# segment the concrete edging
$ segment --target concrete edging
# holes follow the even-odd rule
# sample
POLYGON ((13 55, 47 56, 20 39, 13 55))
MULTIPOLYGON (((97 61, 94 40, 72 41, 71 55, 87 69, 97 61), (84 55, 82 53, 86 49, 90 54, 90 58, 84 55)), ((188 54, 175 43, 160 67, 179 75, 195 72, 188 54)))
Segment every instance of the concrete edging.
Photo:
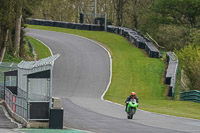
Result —
POLYGON ((49 122, 38 122, 34 121, 30 122, 27 121, 23 118, 14 112, 12 110, 3 99, 1 103, 5 108, 6 110, 9 114, 11 118, 13 118, 16 122, 14 123, 17 123, 19 129, 20 128, 24 127, 29 128, 48 128, 49 126, 49 122))

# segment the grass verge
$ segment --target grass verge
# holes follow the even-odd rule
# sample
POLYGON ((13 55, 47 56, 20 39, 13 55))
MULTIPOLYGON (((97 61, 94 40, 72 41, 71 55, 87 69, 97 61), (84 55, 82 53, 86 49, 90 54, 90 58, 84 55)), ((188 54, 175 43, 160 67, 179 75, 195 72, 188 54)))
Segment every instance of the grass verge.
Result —
POLYGON ((11 63, 15 62, 13 63, 18 63, 22 61, 23 60, 30 60, 28 61, 33 60, 33 54, 32 54, 30 49, 28 45, 28 41, 27 43, 26 39, 22 40, 26 43, 23 44, 23 47, 22 45, 20 51, 21 51, 20 55, 21 54, 20 56, 22 57, 16 57, 11 54, 7 51, 6 52, 4 57, 3 62, 13 62, 11 63))
MULTIPOLYGON (((30 61, 34 60, 34 55, 32 54, 27 42, 27 40, 25 45, 24 43, 24 49, 23 47, 24 52, 22 53, 24 53, 23 57, 15 57, 8 53, 6 53, 4 58, 3 61, 4 62, 11 62, 18 63, 22 61, 23 60, 30 61)), ((44 58, 51 56, 51 53, 49 49, 47 48, 49 47, 47 47, 39 41, 31 37, 27 36, 26 35, 26 39, 27 37, 33 46, 37 55, 37 58, 38 60, 44 58)))
POLYGON ((27 37, 33 46, 35 51, 36 51, 36 52, 38 59, 38 60, 44 58, 51 56, 51 52, 49 51, 48 47, 43 44, 39 41, 31 37, 27 36, 27 37))
POLYGON ((130 44, 126 39, 118 35, 106 32, 88 31, 69 29, 54 27, 40 26, 32 25, 28 25, 28 28, 31 28, 45 30, 60 32, 68 33, 82 36, 91 39, 95 40, 101 43, 110 51, 112 58, 112 81, 109 89, 104 98, 111 101, 119 103, 123 105, 125 100, 131 91, 135 91, 140 101, 140 109, 146 110, 148 111, 178 116, 191 118, 200 119, 200 104, 191 102, 179 101, 178 100, 174 101, 169 100, 165 97, 166 85, 164 85, 162 79, 162 75, 164 74, 165 64, 161 59, 150 58, 145 55, 143 51, 130 44))
POLYGON ((5 53, 5 55, 3 61, 4 62, 8 62, 12 63, 10 62, 17 63, 18 63, 22 61, 23 59, 20 57, 15 57, 8 53, 5 53))

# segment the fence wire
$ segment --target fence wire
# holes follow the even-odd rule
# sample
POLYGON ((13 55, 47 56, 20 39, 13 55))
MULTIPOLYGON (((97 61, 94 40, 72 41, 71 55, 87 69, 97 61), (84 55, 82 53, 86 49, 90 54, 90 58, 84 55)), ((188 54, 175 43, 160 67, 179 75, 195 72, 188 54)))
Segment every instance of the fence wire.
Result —
MULTIPOLYGON (((18 64, 14 63, 0 62, 0 98, 2 98, 3 100, 4 96, 4 72, 10 71, 17 70, 17 65, 18 64)), ((11 86, 16 86, 16 77, 14 77, 10 76, 7 80, 6 78, 7 83, 6 81, 6 85, 11 86)))

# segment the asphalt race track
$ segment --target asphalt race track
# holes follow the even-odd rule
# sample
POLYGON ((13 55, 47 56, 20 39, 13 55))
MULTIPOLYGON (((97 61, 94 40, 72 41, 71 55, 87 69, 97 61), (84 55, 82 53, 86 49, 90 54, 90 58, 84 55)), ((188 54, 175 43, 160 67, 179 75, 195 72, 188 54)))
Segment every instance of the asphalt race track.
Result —
POLYGON ((164 115, 138 110, 133 120, 128 120, 123 106, 122 106, 105 101, 101 100, 101 96, 106 89, 110 79, 110 59, 108 54, 106 50, 94 42, 84 38, 68 34, 39 30, 31 29, 27 29, 27 35, 38 39, 49 46, 53 53, 54 54, 60 53, 61 55, 55 63, 53 71, 53 96, 61 97, 64 110, 64 126, 71 128, 75 128, 92 132, 99 133, 128 133, 132 132, 137 133, 185 133, 183 132, 192 133, 200 133, 200 121, 191 119, 182 118, 164 115))

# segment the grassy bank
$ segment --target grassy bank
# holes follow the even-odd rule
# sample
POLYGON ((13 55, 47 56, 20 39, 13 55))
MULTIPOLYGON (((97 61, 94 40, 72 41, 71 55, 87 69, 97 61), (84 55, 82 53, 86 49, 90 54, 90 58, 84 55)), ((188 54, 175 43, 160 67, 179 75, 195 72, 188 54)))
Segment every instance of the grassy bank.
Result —
POLYGON ((26 39, 24 39, 25 45, 24 43, 22 51, 23 55, 19 55, 22 57, 16 57, 8 52, 9 51, 6 52, 4 57, 3 62, 13 62, 11 63, 15 62, 13 63, 18 63, 22 61, 23 60, 29 60, 29 61, 33 60, 34 57, 32 53, 31 52, 30 47, 28 45, 28 41, 27 43, 26 39))
POLYGON ((27 36, 27 37, 33 46, 35 51, 37 55, 37 58, 38 60, 44 58, 51 56, 51 54, 47 46, 46 46, 39 41, 31 37, 27 36))
MULTIPOLYGON (((25 45, 24 46, 24 50, 23 48, 24 52, 22 53, 24 53, 23 57, 15 57, 8 53, 6 53, 4 58, 3 61, 4 62, 11 62, 18 63, 22 61, 23 60, 29 61, 33 61, 34 60, 34 56, 32 52, 31 51, 30 46, 29 48, 27 40, 25 45)), ((38 60, 44 58, 51 56, 51 54, 48 48, 49 47, 47 47, 39 41, 35 39, 28 36, 25 37, 28 38, 31 43, 33 46, 36 53, 37 57, 38 60)))
POLYGON ((124 38, 118 35, 110 33, 104 32, 88 31, 68 29, 63 28, 51 27, 28 25, 28 28, 47 30, 67 33, 79 35, 88 38, 95 40, 101 43, 110 51, 112 58, 113 65, 112 68, 113 71, 112 76, 112 82, 109 89, 104 98, 111 101, 119 103, 124 105, 125 100, 131 91, 135 91, 140 101, 140 109, 155 112, 173 115, 178 116, 200 119, 200 104, 191 102, 175 101, 168 100, 165 96, 166 90, 166 85, 163 84, 163 80, 162 75, 164 74, 164 70, 166 66, 164 62, 160 59, 155 59, 147 57, 145 53, 141 50, 132 45, 124 38))

